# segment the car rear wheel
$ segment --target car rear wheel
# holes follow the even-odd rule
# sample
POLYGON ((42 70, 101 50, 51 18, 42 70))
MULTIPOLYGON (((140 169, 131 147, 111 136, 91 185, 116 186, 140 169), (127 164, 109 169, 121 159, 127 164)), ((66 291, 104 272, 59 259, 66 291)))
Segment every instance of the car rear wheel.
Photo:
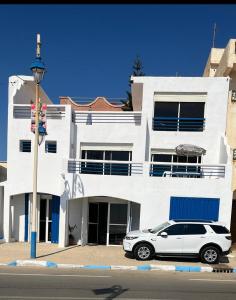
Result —
POLYGON ((154 254, 153 248, 148 244, 144 243, 142 243, 136 246, 134 251, 134 255, 137 260, 141 260, 143 261, 152 259, 152 258, 154 254))
POLYGON ((201 260, 202 262, 210 264, 217 264, 219 261, 220 257, 220 253, 219 249, 213 246, 208 246, 203 249, 200 254, 201 260))

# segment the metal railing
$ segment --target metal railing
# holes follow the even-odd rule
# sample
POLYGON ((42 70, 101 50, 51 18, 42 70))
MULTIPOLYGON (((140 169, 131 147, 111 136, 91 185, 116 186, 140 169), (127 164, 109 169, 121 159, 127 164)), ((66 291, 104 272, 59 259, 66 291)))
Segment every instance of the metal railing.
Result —
POLYGON ((89 160, 81 159, 76 161, 72 160, 68 160, 68 173, 92 174, 101 175, 114 175, 129 176, 137 174, 142 174, 143 172, 143 165, 140 163, 136 163, 129 161, 120 161, 98 160, 89 160))
MULTIPOLYGON (((23 104, 15 104, 13 108, 13 117, 17 119, 30 119, 31 117, 31 105, 23 104)), ((60 119, 64 117, 65 117, 65 106, 57 105, 47 105, 46 116, 49 119, 60 119)))
POLYGON ((102 111, 75 111, 73 114, 73 121, 76 123, 84 123, 88 125, 91 125, 95 123, 132 123, 138 125, 142 124, 141 123, 141 112, 131 112, 109 111, 100 112, 102 111))
POLYGON ((148 170, 148 173, 144 172, 151 177, 188 178, 225 178, 226 165, 222 164, 214 165, 197 164, 189 163, 177 163, 155 162, 136 163, 131 161, 122 161, 100 160, 81 159, 77 160, 68 160, 68 173, 92 174, 97 175, 112 175, 131 176, 136 174, 141 175, 143 174, 143 166, 146 165, 145 170, 148 170))
POLYGON ((149 175, 155 177, 163 177, 196 178, 224 178, 225 176, 225 165, 205 165, 201 164, 181 163, 170 163, 156 162, 152 162, 150 165, 150 171, 149 175))
POLYGON ((204 131, 205 127, 205 118, 188 118, 168 117, 154 117, 153 120, 153 130, 156 131, 184 131, 199 132, 204 131))

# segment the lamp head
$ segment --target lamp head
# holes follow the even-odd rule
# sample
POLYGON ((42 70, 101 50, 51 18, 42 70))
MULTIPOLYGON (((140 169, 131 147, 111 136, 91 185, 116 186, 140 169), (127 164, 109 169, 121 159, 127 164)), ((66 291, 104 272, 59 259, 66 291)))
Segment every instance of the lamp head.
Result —
POLYGON ((43 78, 46 69, 44 64, 41 60, 41 57, 36 57, 34 61, 31 65, 30 68, 32 72, 36 83, 40 83, 43 78))

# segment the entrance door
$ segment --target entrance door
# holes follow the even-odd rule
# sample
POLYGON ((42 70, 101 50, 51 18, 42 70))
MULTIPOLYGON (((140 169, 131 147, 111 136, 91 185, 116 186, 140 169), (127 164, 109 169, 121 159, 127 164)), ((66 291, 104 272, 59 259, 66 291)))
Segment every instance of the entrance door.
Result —
POLYGON ((88 243, 104 245, 106 245, 107 229, 107 225, 108 207, 108 203, 105 203, 102 202, 98 203, 89 203, 89 214, 88 235, 88 243))
POLYGON ((110 204, 110 209, 109 230, 109 244, 112 245, 122 245, 123 239, 125 237, 127 229, 127 220, 128 206, 127 204, 111 203, 110 204))
POLYGON ((40 209, 39 228, 39 241, 42 242, 50 242, 51 240, 51 232, 52 226, 51 228, 52 222, 52 200, 50 199, 40 199, 40 209))

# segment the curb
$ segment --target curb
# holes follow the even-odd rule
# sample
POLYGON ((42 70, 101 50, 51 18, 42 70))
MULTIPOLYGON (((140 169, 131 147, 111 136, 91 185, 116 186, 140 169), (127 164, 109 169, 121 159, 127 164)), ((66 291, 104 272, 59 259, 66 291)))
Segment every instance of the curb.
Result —
MULTIPOLYGON (((101 270, 128 270, 151 271, 161 271, 192 272, 219 272, 219 268, 215 267, 188 266, 163 265, 143 265, 135 266, 113 265, 90 265, 68 264, 59 264, 49 261, 25 260, 18 260, 8 263, 0 263, 0 266, 8 266, 12 267, 27 266, 37 266, 50 268, 73 269, 78 269, 101 270)), ((226 268, 222 268, 220 271, 228 273, 236 273, 236 267, 232 268, 228 267, 226 268)))

